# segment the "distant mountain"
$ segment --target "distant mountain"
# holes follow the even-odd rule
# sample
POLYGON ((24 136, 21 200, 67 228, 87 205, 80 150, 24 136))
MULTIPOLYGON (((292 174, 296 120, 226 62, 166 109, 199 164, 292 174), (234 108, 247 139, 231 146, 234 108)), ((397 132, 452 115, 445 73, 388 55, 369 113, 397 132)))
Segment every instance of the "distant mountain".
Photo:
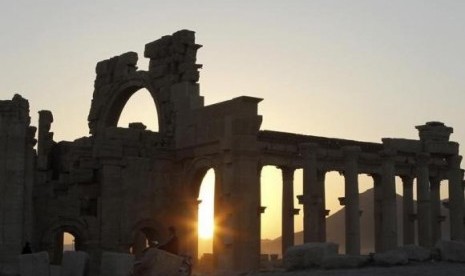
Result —
MULTIPOLYGON (((361 248, 362 254, 367 254, 370 252, 374 252, 374 214, 373 210, 374 202, 374 194, 373 189, 370 189, 360 194, 359 200, 360 208, 363 212, 360 219, 361 239, 361 248)), ((343 208, 327 218, 327 240, 339 244, 339 253, 345 253, 345 208, 343 208)), ((261 250, 263 254, 281 254, 281 237, 271 240, 262 240, 261 245, 261 250)), ((399 244, 402 244, 402 196, 397 195, 396 199, 397 203, 397 207, 398 238, 399 244)), ((441 204, 441 214, 446 216, 446 220, 442 224, 442 234, 445 239, 449 239, 449 212, 441 204)), ((303 231, 295 233, 295 244, 303 244, 303 231)), ((415 224, 415 230, 417 227, 416 222, 415 224)), ((414 203, 416 209, 416 200, 414 203)))

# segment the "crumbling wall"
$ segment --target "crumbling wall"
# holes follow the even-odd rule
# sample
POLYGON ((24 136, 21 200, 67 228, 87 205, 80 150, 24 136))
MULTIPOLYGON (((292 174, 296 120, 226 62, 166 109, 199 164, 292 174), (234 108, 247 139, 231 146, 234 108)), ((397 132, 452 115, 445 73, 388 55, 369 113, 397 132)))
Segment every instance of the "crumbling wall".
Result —
POLYGON ((33 149, 35 142, 34 137, 36 128, 30 127, 29 104, 27 100, 16 94, 12 100, 0 101, 0 262, 5 263, 13 263, 16 259, 16 255, 19 254, 26 241, 32 240, 32 229, 33 225, 32 212, 32 188, 34 177, 34 161, 35 153, 33 149))

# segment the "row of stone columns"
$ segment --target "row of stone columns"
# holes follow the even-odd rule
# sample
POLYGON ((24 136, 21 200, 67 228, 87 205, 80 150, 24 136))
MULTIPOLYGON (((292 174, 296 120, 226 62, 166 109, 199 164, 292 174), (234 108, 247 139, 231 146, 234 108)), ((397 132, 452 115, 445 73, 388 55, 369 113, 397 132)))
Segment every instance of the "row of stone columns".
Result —
MULTIPOLYGON (((401 176, 403 184, 403 244, 415 244, 415 234, 414 219, 418 219, 418 242, 420 246, 430 247, 441 238, 441 221, 445 219, 440 213, 440 199, 439 188, 441 179, 437 177, 431 178, 429 172, 429 165, 430 156, 426 153, 417 154, 415 176, 409 175, 401 176), (414 177, 417 181, 417 215, 414 212, 413 189, 414 177)), ((372 175, 374 183, 374 195, 375 251, 380 252, 395 248, 398 244, 397 237, 397 209, 395 179, 395 152, 385 151, 381 154, 382 162, 380 173, 372 175)), ((325 172, 319 170, 317 164, 317 144, 304 144, 301 149, 304 161, 303 168, 303 195, 298 197, 304 212, 304 242, 326 242, 326 224, 325 193, 324 180, 325 172)), ((345 197, 341 199, 341 204, 345 205, 345 220, 346 254, 360 255, 360 220, 358 178, 359 171, 358 162, 360 148, 356 146, 347 146, 342 149, 344 161, 343 166, 345 197)), ((464 240, 464 207, 464 202, 462 182, 463 174, 460 168, 461 156, 453 156, 448 159, 449 201, 452 240, 464 240)), ((281 167, 283 179, 282 230, 282 249, 284 254, 286 249, 294 244, 294 216, 299 211, 293 207, 293 178, 294 168, 286 167, 281 167)))

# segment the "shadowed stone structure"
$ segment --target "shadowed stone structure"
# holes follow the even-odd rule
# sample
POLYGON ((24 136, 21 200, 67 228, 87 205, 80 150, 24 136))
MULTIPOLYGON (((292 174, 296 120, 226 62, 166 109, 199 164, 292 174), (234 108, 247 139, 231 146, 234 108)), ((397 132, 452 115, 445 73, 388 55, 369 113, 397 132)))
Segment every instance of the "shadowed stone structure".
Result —
POLYGON ((419 245, 430 247, 438 238, 442 214, 438 213, 438 190, 442 180, 448 180, 451 239, 462 241, 464 237, 464 212, 463 171, 460 167, 459 144, 448 140, 453 129, 438 122, 430 122, 418 127, 420 140, 383 138, 381 144, 271 131, 260 130, 262 117, 256 112, 261 99, 245 96, 206 106, 200 93, 198 82, 200 65, 196 63, 196 52, 201 46, 195 43, 194 32, 183 30, 146 44, 144 56, 150 59, 149 71, 137 70, 138 54, 130 52, 97 63, 93 97, 88 118, 89 136, 70 141, 54 141, 51 129, 53 118, 51 111, 39 111, 37 151, 35 148, 35 128, 30 126, 28 101, 15 94, 12 100, 0 101, 0 263, 13 263, 25 242, 30 241, 35 251, 48 250, 51 262, 59 263, 62 257, 62 238, 65 231, 74 236, 76 250, 86 251, 90 257, 92 274, 97 275, 103 251, 139 254, 148 240, 165 240, 171 225, 176 227, 180 241, 180 252, 197 257, 197 230, 198 196, 202 178, 210 168, 215 171, 215 231, 213 251, 214 266, 221 271, 248 271, 258 269, 260 260, 260 215, 263 208, 260 203, 260 174, 262 166, 273 165, 283 170, 283 251, 294 244, 293 216, 300 211, 293 206, 294 169, 303 168, 304 195, 298 195, 304 214, 304 242, 325 242, 326 235, 325 173, 338 170, 345 178, 345 197, 340 199, 346 208, 346 254, 360 255, 360 222, 358 174, 367 174, 373 177, 375 193, 375 212, 376 250, 382 252, 398 246, 396 212, 395 177, 401 176, 404 189, 404 244, 413 243, 418 235, 419 245), (142 124, 135 123, 126 128, 117 128, 117 122, 126 103, 132 95, 142 88, 148 89, 158 113, 159 132, 148 131, 142 124), (416 214, 413 206, 413 180, 417 183, 418 210, 416 214), (419 225, 417 235, 412 223, 416 217, 419 225))

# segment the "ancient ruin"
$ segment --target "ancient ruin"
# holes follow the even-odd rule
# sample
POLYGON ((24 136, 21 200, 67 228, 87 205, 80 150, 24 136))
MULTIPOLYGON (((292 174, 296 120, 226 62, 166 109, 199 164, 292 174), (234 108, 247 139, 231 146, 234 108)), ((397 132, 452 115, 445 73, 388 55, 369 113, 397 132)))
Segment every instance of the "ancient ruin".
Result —
POLYGON ((272 165, 282 169, 283 183, 282 233, 284 250, 294 243, 294 233, 293 176, 296 169, 303 168, 304 193, 299 198, 304 214, 304 242, 325 241, 325 220, 328 213, 325 204, 325 173, 336 170, 345 176, 345 197, 340 200, 346 209, 346 250, 349 255, 360 255, 359 201, 358 174, 367 174, 373 178, 375 194, 375 245, 378 253, 398 246, 396 213, 395 188, 395 176, 401 177, 403 182, 403 244, 413 244, 417 235, 419 246, 430 247, 441 237, 441 223, 439 187, 442 180, 448 180, 449 194, 450 236, 452 240, 464 241, 464 206, 463 175, 458 143, 448 140, 453 129, 439 122, 431 122, 418 126, 419 140, 384 138, 380 144, 272 131, 260 130, 262 118, 256 111, 261 99, 245 96, 206 106, 200 93, 198 82, 200 65, 196 63, 196 52, 202 46, 195 43, 194 32, 183 30, 146 44, 144 56, 150 60, 149 71, 137 70, 138 54, 130 52, 97 63, 93 97, 88 118, 90 136, 79 138, 73 141, 54 141, 51 129, 53 118, 51 111, 40 111, 37 129, 31 126, 28 101, 17 94, 12 100, 0 101, 0 264, 14 263, 25 242, 30 241, 34 251, 48 251, 51 263, 60 263, 62 256, 62 236, 65 231, 75 236, 76 249, 89 253, 92 271, 97 271, 104 251, 140 254, 147 240, 164 240, 169 225, 175 225, 179 231, 181 251, 196 257, 198 197, 201 181, 207 170, 214 169, 216 177, 215 192, 215 216, 216 228, 213 251, 215 267, 222 270, 247 271, 258 269, 260 259, 260 171, 263 166, 272 165), (118 119, 128 99, 141 88, 149 90, 158 111, 159 132, 147 131, 142 124, 135 123, 126 128, 117 127, 118 119), (413 182, 416 178, 418 207, 415 212, 413 202, 413 182), (416 234, 414 226, 415 219, 419 226, 416 234))

